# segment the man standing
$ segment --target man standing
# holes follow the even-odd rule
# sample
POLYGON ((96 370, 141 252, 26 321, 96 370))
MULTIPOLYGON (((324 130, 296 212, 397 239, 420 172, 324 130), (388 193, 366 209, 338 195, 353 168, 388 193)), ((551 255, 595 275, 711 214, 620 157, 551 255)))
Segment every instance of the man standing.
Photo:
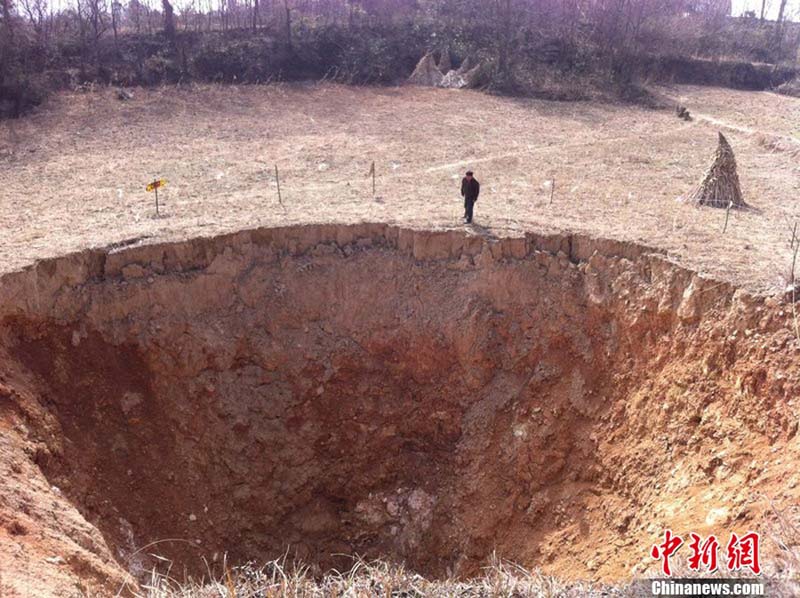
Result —
POLYGON ((480 184, 473 176, 473 171, 467 171, 465 176, 462 181, 461 194, 464 198, 465 212, 464 219, 467 224, 471 223, 473 218, 473 212, 474 204, 477 202, 480 191, 480 184))

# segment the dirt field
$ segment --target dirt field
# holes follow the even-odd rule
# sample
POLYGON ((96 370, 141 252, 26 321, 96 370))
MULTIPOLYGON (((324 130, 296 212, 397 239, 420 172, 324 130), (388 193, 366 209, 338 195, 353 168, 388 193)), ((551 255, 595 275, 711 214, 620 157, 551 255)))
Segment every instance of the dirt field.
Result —
POLYGON ((507 234, 525 230, 570 230, 658 245, 689 267, 755 290, 774 291, 784 286, 791 265, 790 224, 799 218, 800 100, 772 94, 689 87, 659 89, 658 93, 681 100, 697 118, 686 124, 669 111, 623 106, 503 99, 479 93, 413 88, 364 88, 278 85, 267 87, 199 87, 135 91, 134 101, 121 103, 111 91, 59 95, 33 117, 0 124, 0 228, 4 241, 0 250, 0 272, 17 269, 40 257, 135 239, 179 239, 267 224, 380 221, 427 229, 461 228, 458 186, 464 167, 472 167, 483 186, 474 231, 507 234), (717 130, 724 130, 737 154, 745 199, 758 211, 733 214, 726 235, 721 234, 724 212, 690 207, 675 200, 699 180, 713 153, 717 130), (143 187, 156 176, 167 178, 162 218, 154 218, 153 198, 143 187), (377 199, 373 199, 368 173, 373 159, 377 167, 377 199), (283 208, 277 202, 274 166, 280 167, 283 208), (555 179, 554 200, 549 206, 549 180, 555 179))

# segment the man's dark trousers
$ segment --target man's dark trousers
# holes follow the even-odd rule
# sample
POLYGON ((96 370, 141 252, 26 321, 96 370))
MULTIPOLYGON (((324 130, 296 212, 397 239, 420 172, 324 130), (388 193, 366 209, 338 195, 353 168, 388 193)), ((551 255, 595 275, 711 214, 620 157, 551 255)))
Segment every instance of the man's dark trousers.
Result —
POLYGON ((475 198, 466 197, 464 201, 465 213, 464 217, 468 223, 471 223, 473 218, 473 211, 475 202, 475 198))

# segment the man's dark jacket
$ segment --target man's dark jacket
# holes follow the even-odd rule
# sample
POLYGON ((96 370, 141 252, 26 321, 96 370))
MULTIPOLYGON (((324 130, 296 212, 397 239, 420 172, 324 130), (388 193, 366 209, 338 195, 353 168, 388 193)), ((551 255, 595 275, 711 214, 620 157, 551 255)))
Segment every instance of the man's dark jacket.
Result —
POLYGON ((461 193, 464 198, 468 200, 477 201, 480 191, 480 183, 473 177, 471 181, 464 177, 462 181, 461 193))

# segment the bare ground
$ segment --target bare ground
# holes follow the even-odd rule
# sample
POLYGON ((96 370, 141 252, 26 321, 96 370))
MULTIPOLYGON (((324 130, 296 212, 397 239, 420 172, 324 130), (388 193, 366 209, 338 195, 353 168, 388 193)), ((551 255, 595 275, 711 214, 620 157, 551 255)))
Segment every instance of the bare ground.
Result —
POLYGON ((668 111, 616 105, 503 99, 479 93, 417 88, 357 88, 328 85, 225 87, 201 86, 136 91, 133 102, 119 102, 111 90, 59 95, 33 117, 0 124, 0 271, 16 270, 36 260, 83 248, 134 240, 175 240, 273 224, 380 221, 425 229, 460 228, 459 176, 467 166, 474 169, 485 190, 477 208, 475 233, 515 234, 525 230, 570 230, 660 246, 678 261, 698 271, 754 290, 770 292, 785 286, 791 264, 790 224, 799 218, 800 100, 775 94, 692 87, 663 88, 658 93, 686 104, 696 119, 686 124, 668 111), (737 155, 745 199, 757 210, 733 214, 726 235, 721 234, 724 212, 690 207, 675 200, 699 180, 713 153, 717 130, 724 130, 737 155), (154 218, 153 198, 143 187, 156 176, 167 178, 162 218, 154 218), (373 159, 377 166, 377 199, 373 198, 368 172, 373 159), (283 208, 277 202, 274 165, 280 168, 283 208), (552 205, 549 181, 556 179, 552 205))

